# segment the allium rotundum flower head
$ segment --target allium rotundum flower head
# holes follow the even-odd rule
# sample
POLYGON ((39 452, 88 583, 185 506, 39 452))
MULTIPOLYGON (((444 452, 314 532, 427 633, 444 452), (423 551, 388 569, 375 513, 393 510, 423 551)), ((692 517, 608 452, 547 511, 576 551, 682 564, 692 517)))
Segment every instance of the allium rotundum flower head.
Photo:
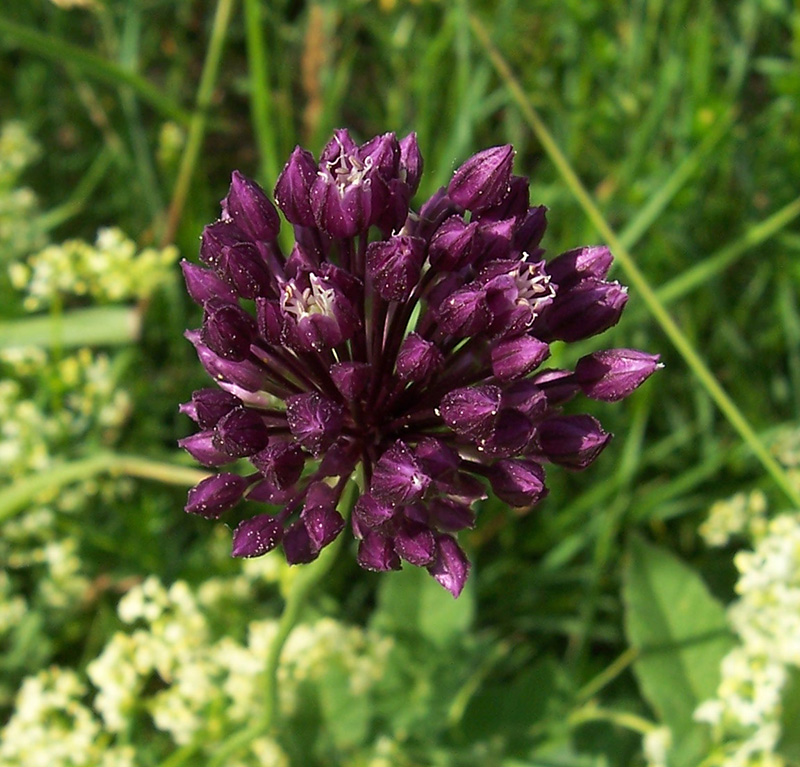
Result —
POLYGON ((655 356, 628 349, 605 350, 582 358, 574 371, 544 368, 552 341, 579 341, 615 325, 627 300, 626 288, 606 278, 612 259, 607 247, 578 248, 546 261, 540 244, 546 225, 544 206, 529 206, 527 179, 512 175, 513 148, 507 145, 481 151, 457 169, 448 187, 440 189, 416 212, 408 208, 422 174, 422 160, 414 133, 401 140, 387 133, 358 146, 346 130, 338 130, 317 160, 298 146, 277 181, 274 200, 294 230, 294 248, 286 254, 277 243, 281 217, 259 185, 235 171, 219 220, 204 229, 199 253, 204 267, 182 263, 189 294, 204 310, 202 328, 186 333, 216 386, 196 392, 182 408, 201 429, 180 444, 205 466, 219 467, 247 458, 253 472, 222 471, 191 489, 186 510, 217 519, 245 500, 279 508, 247 516, 233 532, 234 556, 260 556, 281 543, 290 563, 310 562, 348 526, 358 542, 358 564, 369 570, 398 570, 402 560, 426 568, 455 597, 462 591, 470 565, 455 536, 475 523, 474 503, 491 491, 517 508, 536 504, 546 493, 544 463, 583 470, 599 455, 611 437, 591 415, 562 414, 561 406, 579 393, 604 401, 620 400, 640 385, 659 365, 655 356), (343 489, 360 463, 364 486, 347 523, 337 508, 343 489))

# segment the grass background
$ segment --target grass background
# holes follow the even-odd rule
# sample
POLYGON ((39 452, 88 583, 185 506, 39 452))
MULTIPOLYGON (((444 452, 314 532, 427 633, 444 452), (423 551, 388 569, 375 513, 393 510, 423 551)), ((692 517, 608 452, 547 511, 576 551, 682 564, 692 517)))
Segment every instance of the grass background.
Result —
MULTIPOLYGON (((622 589, 624 554, 633 534, 654 541, 699 573, 720 600, 732 599, 732 549, 709 553, 696 530, 712 502, 743 489, 761 488, 773 509, 798 508, 800 488, 774 456, 775 441, 796 430, 800 400, 800 316, 798 306, 800 232, 800 11, 783 0, 698 0, 431 2, 340 0, 330 2, 111 0, 72 10, 35 0, 0 10, 0 116, 21 119, 45 151, 24 179, 39 195, 51 239, 92 238, 98 226, 117 224, 142 245, 176 243, 185 258, 194 259, 202 226, 214 219, 235 167, 270 187, 295 143, 318 152, 334 128, 346 126, 361 140, 383 131, 417 132, 426 167, 418 202, 447 181, 455 166, 479 148, 510 141, 517 149, 515 172, 531 176, 531 201, 549 206, 548 253, 608 241, 618 258, 614 276, 631 286, 631 299, 620 325, 604 337, 604 346, 633 346, 661 354, 666 368, 623 406, 594 405, 593 411, 617 437, 598 464, 582 474, 550 471, 551 494, 541 507, 519 519, 498 503, 486 503, 479 527, 468 540, 475 568, 469 632, 490 657, 472 687, 511 696, 534 667, 558 680, 540 707, 510 729, 495 714, 480 737, 496 744, 501 759, 531 759, 554 721, 582 708, 595 678, 612 669, 601 703, 658 720, 661 712, 630 669, 624 625, 622 589)), ((144 478, 121 508, 92 508, 81 525, 82 555, 94 576, 183 578, 197 584, 205 575, 208 526, 181 513, 191 463, 174 445, 190 428, 175 408, 205 381, 182 331, 200 321, 177 279, 135 310, 142 318, 141 337, 116 349, 125 385, 134 396, 134 414, 112 454, 89 442, 71 447, 47 478, 20 477, 0 494, 0 506, 20 515, 42 481, 57 486, 69 479, 110 469, 144 478)), ((363 624, 390 599, 343 555, 316 600, 340 620, 363 624)), ((637 763, 638 738, 612 716, 585 723, 579 716, 566 733, 578 763, 637 763)), ((87 631, 100 610, 113 611, 115 595, 110 592, 36 663, 80 664, 104 639, 87 631)), ((451 724, 421 738, 420 750, 408 764, 482 762, 454 736, 451 724)), ((4 334, 22 332, 24 310, 6 278, 0 277, 4 334)), ((562 349, 565 364, 594 347, 562 349)))

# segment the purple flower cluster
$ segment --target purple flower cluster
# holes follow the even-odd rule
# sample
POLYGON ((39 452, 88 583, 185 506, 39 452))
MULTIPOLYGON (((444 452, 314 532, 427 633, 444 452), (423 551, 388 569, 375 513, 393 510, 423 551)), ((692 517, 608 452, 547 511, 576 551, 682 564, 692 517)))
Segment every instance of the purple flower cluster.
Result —
POLYGON ((456 597, 462 591, 470 565, 454 534, 475 524, 474 502, 485 497, 488 485, 500 499, 519 508, 537 503, 546 493, 544 462, 582 470, 596 458, 611 437, 591 415, 564 415, 560 406, 580 392, 596 400, 615 401, 631 393, 658 367, 658 357, 630 349, 606 350, 581 358, 574 371, 542 367, 553 341, 580 341, 616 324, 627 300, 625 287, 605 279, 613 258, 606 247, 577 248, 545 262, 540 244, 546 225, 544 206, 529 206, 528 179, 512 174, 513 147, 493 147, 471 157, 416 213, 408 208, 422 175, 422 160, 414 133, 399 141, 391 132, 357 146, 347 131, 338 129, 317 162, 309 152, 296 147, 278 180, 273 197, 294 232, 295 245, 287 256, 278 244, 280 215, 260 186, 235 171, 219 220, 204 229, 199 253, 204 267, 182 262, 188 292, 204 311, 202 328, 186 333, 217 387, 198 390, 182 408, 201 429, 180 444, 202 464, 217 468, 246 457, 254 470, 245 476, 224 470, 190 490, 186 511, 216 519, 244 499, 278 505, 277 513, 260 513, 239 523, 233 534, 233 556, 258 557, 281 543, 289 563, 310 562, 341 533, 347 523, 337 509, 342 491, 359 463, 363 468, 363 490, 349 517, 361 567, 376 571, 399 569, 402 560, 425 568, 456 597))

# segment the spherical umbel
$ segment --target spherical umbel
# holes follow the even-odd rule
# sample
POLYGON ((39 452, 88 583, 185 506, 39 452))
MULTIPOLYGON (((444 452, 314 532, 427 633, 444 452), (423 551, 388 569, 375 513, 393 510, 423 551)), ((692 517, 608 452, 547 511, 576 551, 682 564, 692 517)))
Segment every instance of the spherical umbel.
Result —
POLYGON ((471 566, 455 535, 476 525, 477 504, 490 491, 510 506, 530 507, 547 495, 545 463, 583 470, 599 456, 611 437, 593 416, 562 412, 562 406, 579 394, 610 403, 629 395, 659 367, 657 356, 631 349, 602 350, 583 356, 573 370, 543 368, 552 342, 584 340, 618 323, 628 297, 625 287, 606 279, 613 258, 606 247, 577 248, 548 260, 541 245, 546 226, 546 208, 530 204, 528 179, 512 174, 514 149, 507 144, 479 152, 459 166, 449 184, 412 211, 410 202, 420 183, 423 162, 416 136, 379 135, 359 145, 347 130, 337 130, 318 158, 297 146, 277 180, 274 203, 256 182, 235 170, 219 219, 202 231, 199 265, 181 263, 189 296, 204 310, 201 329, 186 333, 215 386, 197 391, 181 409, 200 429, 178 443, 201 463, 219 470, 190 491, 185 510, 211 519, 236 516, 232 552, 235 557, 260 556, 280 545, 290 564, 310 563, 348 527, 357 542, 357 562, 366 570, 387 572, 407 564, 424 568, 455 597, 463 591, 471 566), (351 509, 344 506, 344 490, 358 467, 363 486, 351 509), (296 240, 287 255, 278 241, 281 210, 296 240))

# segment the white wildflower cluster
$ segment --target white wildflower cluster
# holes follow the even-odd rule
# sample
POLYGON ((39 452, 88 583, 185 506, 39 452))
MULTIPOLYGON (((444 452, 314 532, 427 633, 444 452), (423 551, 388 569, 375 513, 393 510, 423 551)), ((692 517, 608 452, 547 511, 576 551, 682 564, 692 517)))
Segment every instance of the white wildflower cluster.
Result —
POLYGON ((135 767, 135 753, 133 747, 112 745, 96 715, 85 702, 87 687, 74 671, 54 667, 27 678, 18 692, 15 709, 2 733, 0 740, 0 762, 5 767, 135 767))
POLYGON ((64 296, 88 297, 99 303, 116 302, 147 297, 160 285, 165 283, 173 274, 178 252, 174 245, 162 249, 148 248, 139 251, 135 243, 118 228, 104 228, 99 230, 94 245, 77 239, 49 246, 22 262, 12 264, 9 271, 13 286, 26 292, 24 307, 31 312, 60 302, 64 296))
MULTIPOLYGON (((96 690, 94 705, 109 735, 128 731, 135 717, 147 714, 156 728, 169 734, 176 745, 204 742, 209 732, 216 736, 208 741, 212 746, 259 718, 263 705, 264 683, 262 672, 279 623, 275 619, 246 620, 253 607, 253 594, 259 580, 275 584, 284 579, 288 566, 278 557, 266 557, 276 562, 264 572, 250 572, 227 578, 208 579, 197 590, 180 580, 168 588, 153 576, 131 589, 119 603, 119 616, 127 628, 116 633, 98 657, 88 667, 88 676, 96 690)), ((295 628, 284 648, 279 673, 280 706, 286 716, 297 712, 300 686, 317 683, 333 666, 344 671, 352 696, 367 695, 381 678, 392 640, 327 618, 323 618, 295 628)), ((289 764, 275 742, 262 738, 253 742, 243 765, 289 764)))
POLYGON ((739 575, 736 590, 739 597, 729 608, 729 619, 741 643, 723 659, 721 681, 715 698, 702 704, 695 713, 695 718, 711 725, 715 748, 704 767, 784 767, 785 761, 775 751, 781 736, 781 700, 791 667, 800 667, 800 513, 780 515, 768 522, 761 534, 754 536, 753 550, 739 552, 734 559, 739 575))
POLYGON ((40 148, 27 132, 22 123, 11 120, 0 127, 0 259, 5 260, 25 255, 43 246, 45 240, 44 233, 37 223, 39 210, 36 195, 29 188, 17 186, 19 177, 23 170, 39 156, 40 148))
POLYGON ((725 547, 733 537, 753 538, 762 534, 766 523, 767 501, 763 491, 754 490, 748 493, 740 492, 729 498, 717 501, 711 506, 707 518, 699 527, 699 533, 709 547, 725 547))

